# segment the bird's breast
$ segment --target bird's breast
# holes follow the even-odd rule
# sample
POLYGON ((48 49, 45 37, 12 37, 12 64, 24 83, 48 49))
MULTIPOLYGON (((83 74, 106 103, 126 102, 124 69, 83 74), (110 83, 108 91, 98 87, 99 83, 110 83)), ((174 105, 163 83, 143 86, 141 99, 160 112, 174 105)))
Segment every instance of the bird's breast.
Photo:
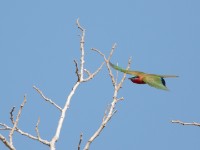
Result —
POLYGON ((130 78, 130 79, 133 83, 140 84, 147 84, 140 78, 130 78))

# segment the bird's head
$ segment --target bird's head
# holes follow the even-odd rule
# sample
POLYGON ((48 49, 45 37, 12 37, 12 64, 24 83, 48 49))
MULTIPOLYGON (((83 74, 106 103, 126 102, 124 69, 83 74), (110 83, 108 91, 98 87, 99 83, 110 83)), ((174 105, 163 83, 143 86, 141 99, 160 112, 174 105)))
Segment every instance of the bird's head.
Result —
POLYGON ((138 76, 134 76, 130 78, 129 79, 134 83, 141 84, 145 84, 145 82, 138 76))

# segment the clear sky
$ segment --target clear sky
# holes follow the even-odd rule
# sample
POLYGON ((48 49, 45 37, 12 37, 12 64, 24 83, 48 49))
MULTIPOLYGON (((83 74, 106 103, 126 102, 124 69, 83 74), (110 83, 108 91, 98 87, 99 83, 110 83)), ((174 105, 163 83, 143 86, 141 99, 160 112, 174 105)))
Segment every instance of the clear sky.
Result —
MULTIPOLYGON (((39 126, 41 138, 50 140, 55 131, 59 115, 58 110, 42 100, 31 86, 35 85, 40 88, 45 94, 62 107, 76 79, 75 70, 73 59, 79 60, 80 56, 79 45, 79 31, 75 23, 79 16, 82 27, 86 28, 86 68, 92 72, 102 63, 103 59, 89 49, 93 47, 97 48, 107 55, 116 41, 117 47, 111 61, 125 68, 130 55, 134 59, 130 68, 150 73, 180 75, 178 79, 165 79, 170 92, 155 89, 145 85, 136 85, 126 80, 119 94, 124 97, 124 101, 118 103, 116 108, 118 111, 100 135, 91 146, 91 150, 128 150, 132 149, 143 150, 147 149, 154 150, 161 150, 177 149, 186 150, 190 149, 195 150, 200 150, 200 128, 193 126, 183 126, 169 122, 174 119, 179 119, 186 122, 200 122, 200 103, 199 88, 200 80, 196 77, 200 73, 199 69, 200 61, 200 18, 200 0, 126 0, 120 1, 112 0, 108 1, 104 0, 98 1, 87 0, 83 1, 56 1, 50 0, 36 1, 17 0, 19 1, 0 1, 0 67, 1 71, 0 86, 0 122, 10 125, 9 113, 13 105, 18 108, 23 100, 23 95, 27 93, 27 103, 24 108, 19 123, 19 128, 34 135, 36 122, 39 116, 41 121, 39 126)), ((60 138, 56 145, 58 150, 71 149, 77 149, 80 132, 83 132, 83 139, 82 148, 101 122, 104 111, 112 99, 113 88, 105 66, 101 72, 91 81, 80 86, 74 96, 64 124, 60 138)), ((33 148, 39 150, 49 149, 40 143, 29 139, 16 133, 14 137, 14 144, 18 150, 33 148)), ((7 136, 8 131, 1 131, 2 135, 7 136)), ((4 145, 0 142, 0 149, 5 149, 4 145)))

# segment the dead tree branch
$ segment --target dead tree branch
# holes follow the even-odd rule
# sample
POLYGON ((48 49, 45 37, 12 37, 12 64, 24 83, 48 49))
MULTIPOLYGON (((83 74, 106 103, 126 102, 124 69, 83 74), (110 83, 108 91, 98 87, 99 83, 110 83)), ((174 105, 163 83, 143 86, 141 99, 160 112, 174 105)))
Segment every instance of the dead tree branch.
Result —
POLYGON ((63 109, 59 106, 54 102, 50 99, 46 97, 40 89, 35 86, 32 87, 41 95, 41 96, 44 100, 50 103, 61 111, 63 109))
POLYGON ((13 124, 14 124, 14 120, 13 113, 15 109, 15 107, 14 105, 10 112, 10 119, 12 123, 13 124))
POLYGON ((40 139, 39 128, 40 118, 38 118, 38 121, 35 128, 37 135, 37 137, 40 141, 41 137, 40 139))
MULTIPOLYGON (((10 142, 9 140, 8 142, 4 136, 0 134, 0 139, 4 144, 7 147, 12 150, 16 150, 15 149, 13 145, 13 137, 14 131, 15 131, 34 140, 36 140, 50 147, 51 150, 55 150, 56 148, 56 143, 58 140, 60 135, 64 120, 65 120, 67 114, 67 110, 69 109, 72 98, 76 91, 78 87, 81 83, 86 82, 94 78, 99 72, 102 68, 104 64, 104 61, 96 71, 92 73, 88 70, 85 67, 85 51, 84 47, 85 41, 85 29, 80 25, 79 20, 80 19, 77 19, 76 24, 81 33, 80 38, 80 53, 81 51, 79 66, 76 60, 74 60, 76 70, 75 71, 76 74, 78 79, 74 85, 73 86, 71 91, 67 97, 66 100, 65 104, 63 108, 58 105, 52 100, 46 97, 40 89, 35 86, 33 86, 33 87, 45 101, 51 104, 57 108, 61 113, 58 122, 55 134, 50 141, 45 140, 40 137, 39 130, 39 125, 40 119, 38 119, 35 129, 36 131, 36 136, 34 136, 28 133, 23 131, 17 127, 18 122, 22 111, 22 109, 26 101, 26 97, 24 97, 24 100, 22 104, 16 117, 16 119, 14 122, 14 117, 13 113, 15 108, 14 106, 10 112, 10 119, 13 125, 13 127, 11 127, 5 124, 1 123, 0 124, 0 130, 8 130, 10 131, 9 138, 10 142), (88 74, 86 78, 84 78, 84 74, 88 74)), ((80 138, 79 145, 79 150, 82 139, 82 133, 80 138)))
MULTIPOLYGON (((49 145, 49 142, 46 140, 40 139, 42 138, 39 139, 36 137, 28 133, 23 131, 17 127, 16 126, 16 130, 14 130, 22 135, 26 136, 31 139, 36 140, 37 140, 42 143, 46 145, 49 145)), ((5 124, 0 123, 0 126, 4 128, 1 128, 0 130, 12 130, 12 128, 5 124)))
POLYGON ((4 144, 5 146, 11 150, 15 150, 15 148, 8 142, 4 136, 0 134, 0 139, 4 144))
POLYGON ((179 120, 173 120, 170 122, 179 124, 184 125, 196 126, 200 127, 200 123, 194 122, 191 123, 183 122, 179 120))
MULTIPOLYGON (((117 78, 115 81, 115 78, 111 70, 109 63, 110 60, 116 47, 116 45, 115 43, 112 47, 110 54, 108 58, 100 51, 98 49, 92 48, 92 50, 97 52, 98 53, 103 57, 105 62, 111 79, 114 89, 113 98, 111 103, 104 113, 104 118, 103 116, 102 122, 99 127, 96 131, 90 138, 87 142, 84 148, 84 150, 89 150, 89 148, 91 144, 100 134, 104 128, 110 120, 112 117, 117 111, 115 108, 117 102, 124 99, 123 97, 119 98, 117 98, 118 93, 122 85, 125 80, 126 76, 126 74, 124 74, 120 82, 118 84, 117 82, 117 78)), ((128 62, 128 66, 127 69, 129 69, 131 61, 131 57, 128 62)))
POLYGON ((85 51, 84 47, 85 41, 85 29, 80 25, 79 20, 78 18, 76 22, 78 28, 81 32, 80 39, 80 49, 81 53, 80 60, 80 68, 78 68, 78 64, 75 60, 74 63, 75 61, 76 72, 75 70, 78 79, 74 86, 73 87, 71 91, 66 100, 66 102, 63 108, 62 108, 60 117, 58 123, 55 135, 53 137, 50 142, 50 148, 51 150, 55 150, 55 144, 57 140, 58 140, 60 135, 61 129, 63 125, 64 120, 67 114, 67 110, 68 110, 73 96, 75 92, 78 87, 82 82, 86 82, 90 80, 96 76, 98 72, 102 69, 103 65, 103 62, 102 65, 93 73, 89 73, 89 71, 87 71, 85 72, 89 75, 88 78, 84 78, 84 70, 86 70, 84 66, 85 60, 85 51), (80 69, 80 73, 79 71, 80 69))
POLYGON ((80 138, 78 146, 78 150, 80 150, 80 148, 82 140, 83 133, 81 133, 80 136, 80 138))
MULTIPOLYGON (((26 102, 26 96, 24 96, 24 100, 20 107, 19 111, 18 112, 16 119, 13 123, 14 123, 13 127, 9 134, 9 138, 11 147, 13 147, 14 149, 13 142, 13 137, 14 131, 15 131, 18 124, 19 119, 21 115, 22 110, 26 102)), ((13 109, 12 109, 13 111, 15 110, 13 109)))

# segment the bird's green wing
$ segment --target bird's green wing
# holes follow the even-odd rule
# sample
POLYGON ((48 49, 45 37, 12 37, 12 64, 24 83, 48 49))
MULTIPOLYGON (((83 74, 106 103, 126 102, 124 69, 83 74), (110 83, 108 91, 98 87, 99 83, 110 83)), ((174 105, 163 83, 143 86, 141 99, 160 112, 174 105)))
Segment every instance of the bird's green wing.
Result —
POLYGON ((127 74, 132 74, 130 75, 138 76, 145 73, 137 71, 135 71, 124 69, 111 63, 112 62, 109 62, 110 66, 115 69, 119 71, 123 72, 127 74))
POLYGON ((150 74, 148 75, 153 75, 158 76, 164 78, 173 78, 178 77, 180 76, 174 75, 162 75, 154 74, 150 74))
POLYGON ((168 89, 163 83, 161 77, 152 75, 147 75, 149 76, 144 76, 143 81, 149 85, 156 88, 164 90, 168 90, 168 89))

